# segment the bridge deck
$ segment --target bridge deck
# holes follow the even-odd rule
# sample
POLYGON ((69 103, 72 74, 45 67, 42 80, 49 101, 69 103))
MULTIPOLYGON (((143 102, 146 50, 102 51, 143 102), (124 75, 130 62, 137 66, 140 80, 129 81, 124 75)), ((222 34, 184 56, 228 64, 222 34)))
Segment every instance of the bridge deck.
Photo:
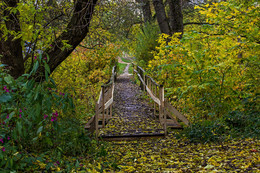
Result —
POLYGON ((164 136, 164 130, 158 119, 154 114, 154 110, 148 105, 148 100, 144 98, 144 94, 137 85, 130 80, 131 76, 126 73, 117 78, 117 82, 115 83, 114 104, 113 116, 108 122, 106 126, 100 130, 99 136, 105 138, 112 138, 135 137, 139 137, 160 136, 164 136))

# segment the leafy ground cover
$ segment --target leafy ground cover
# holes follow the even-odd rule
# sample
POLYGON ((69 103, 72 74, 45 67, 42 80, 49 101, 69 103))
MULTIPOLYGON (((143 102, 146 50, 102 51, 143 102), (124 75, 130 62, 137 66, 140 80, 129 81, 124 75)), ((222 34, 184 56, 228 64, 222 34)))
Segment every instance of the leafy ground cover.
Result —
MULTIPOLYGON (((251 172, 255 173, 259 172, 260 166, 260 157, 259 153, 260 147, 259 145, 260 141, 251 138, 245 139, 237 139, 228 141, 224 141, 220 143, 191 143, 187 140, 183 139, 177 139, 174 134, 179 132, 175 132, 170 134, 165 138, 152 139, 136 141, 126 141, 108 142, 99 146, 99 147, 103 147, 102 151, 98 153, 100 157, 92 158, 90 154, 86 157, 65 157, 63 162, 55 165, 52 169, 58 171, 64 171, 68 168, 69 162, 72 166, 74 162, 77 166, 74 171, 78 170, 80 172, 160 172, 168 171, 173 172, 251 172)), ((39 170, 45 170, 47 164, 40 161, 36 161, 39 170)))
POLYGON ((259 172, 260 165, 259 144, 259 140, 250 139, 238 140, 232 140, 232 141, 214 144, 214 143, 203 144, 189 143, 188 140, 182 139, 176 139, 172 133, 165 138, 140 141, 124 142, 111 142, 107 158, 118 160, 117 165, 118 171, 125 172, 161 172, 165 171, 184 172, 259 172))

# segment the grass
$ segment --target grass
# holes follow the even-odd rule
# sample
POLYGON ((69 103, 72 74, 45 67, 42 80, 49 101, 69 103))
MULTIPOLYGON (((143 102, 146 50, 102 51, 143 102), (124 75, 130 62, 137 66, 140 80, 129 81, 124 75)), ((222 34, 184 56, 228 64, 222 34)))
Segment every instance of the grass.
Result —
POLYGON ((123 62, 127 63, 131 63, 132 61, 128 59, 124 58, 121 58, 123 62))
POLYGON ((124 70, 127 65, 127 64, 118 63, 119 70, 119 74, 123 74, 124 70))
POLYGON ((133 74, 133 66, 131 64, 129 67, 129 70, 128 70, 130 74, 133 74))

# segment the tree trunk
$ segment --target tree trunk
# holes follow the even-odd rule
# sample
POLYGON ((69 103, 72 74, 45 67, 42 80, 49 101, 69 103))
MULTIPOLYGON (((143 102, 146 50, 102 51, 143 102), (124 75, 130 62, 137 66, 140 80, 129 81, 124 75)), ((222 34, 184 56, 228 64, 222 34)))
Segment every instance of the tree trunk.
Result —
POLYGON ((142 6, 142 8, 144 19, 145 24, 146 22, 150 22, 152 17, 150 5, 150 1, 148 0, 142 0, 141 4, 142 6))
MULTIPOLYGON (((91 19, 93 14, 94 8, 98 0, 78 0, 74 2, 74 9, 73 14, 65 30, 61 34, 44 53, 44 55, 49 55, 50 59, 48 63, 50 67, 52 73, 58 65, 67 58, 85 37, 89 31, 89 27, 91 19), (64 48, 64 42, 72 46, 69 48, 64 48)), ((1 44, 0 45, 1 62, 7 65, 10 70, 10 74, 14 77, 20 77, 24 72, 24 62, 23 58, 22 51, 21 39, 14 39, 14 36, 9 34, 7 40, 2 37, 4 33, 0 31, 1 44)), ((17 33, 21 31, 19 20, 17 17, 17 14, 11 14, 6 10, 4 14, 9 19, 4 22, 8 30, 17 33)), ((5 4, 9 7, 16 7, 19 0, 7 0, 5 4)), ((41 75, 44 71, 43 67, 39 69, 37 74, 38 80, 43 80, 41 75)))
POLYGON ((169 13, 169 22, 171 30, 172 35, 173 34, 177 32, 179 32, 183 33, 183 22, 182 5, 182 0, 170 0, 168 1, 170 10, 169 13))
POLYGON ((94 10, 94 8, 97 2, 97 0, 87 0, 89 1, 82 0, 78 0, 75 5, 73 15, 71 19, 64 32, 56 39, 52 45, 53 47, 51 48, 46 50, 45 52, 50 58, 49 64, 51 72, 53 72, 58 65, 66 59, 79 44, 86 36, 89 30, 89 27, 90 23, 94 10), (65 39, 67 44, 71 45, 71 48, 61 49, 64 45, 62 44, 65 39))
MULTIPOLYGON (((4 21, 6 28, 9 32, 6 37, 8 38, 3 38, 3 34, 7 34, 2 32, 4 31, 0 31, 0 38, 1 42, 0 47, 0 53, 1 63, 7 65, 7 69, 8 69, 10 74, 15 78, 19 77, 20 75, 24 73, 24 64, 22 52, 21 38, 16 39, 14 35, 15 34, 10 34, 11 31, 14 31, 16 33, 20 33, 21 31, 18 15, 19 15, 17 11, 17 13, 11 13, 9 12, 11 11, 6 8, 3 12, 3 14, 6 18, 4 21)), ((16 8, 17 4, 17 0, 10 0, 5 2, 8 7, 16 8)), ((3 18, 3 16, 0 17, 3 18)))
POLYGON ((162 34, 163 33, 170 35, 170 29, 169 25, 167 21, 164 5, 162 0, 153 0, 153 3, 156 13, 157 20, 162 34))

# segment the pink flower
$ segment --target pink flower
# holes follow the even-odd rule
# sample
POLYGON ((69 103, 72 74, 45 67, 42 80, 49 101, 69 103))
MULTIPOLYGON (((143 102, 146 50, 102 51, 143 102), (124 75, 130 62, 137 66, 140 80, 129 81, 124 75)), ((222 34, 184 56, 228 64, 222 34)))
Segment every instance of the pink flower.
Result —
POLYGON ((6 118, 9 119, 9 113, 6 118))
POLYGON ((35 61, 37 58, 37 56, 34 56, 35 61))
POLYGON ((20 114, 22 111, 22 109, 19 109, 20 114))
POLYGON ((8 135, 7 139, 10 140, 10 137, 8 135))
POLYGON ((2 139, 1 137, 0 142, 5 143, 3 141, 3 137, 2 139))
POLYGON ((44 118, 45 120, 48 116, 49 115, 44 114, 44 118))
POLYGON ((23 117, 21 116, 23 115, 19 114, 19 118, 23 117))
POLYGON ((7 86, 4 86, 3 89, 7 92, 9 93, 10 91, 11 90, 7 89, 7 86))
POLYGON ((2 151, 5 152, 5 147, 4 148, 3 146, 2 151))

